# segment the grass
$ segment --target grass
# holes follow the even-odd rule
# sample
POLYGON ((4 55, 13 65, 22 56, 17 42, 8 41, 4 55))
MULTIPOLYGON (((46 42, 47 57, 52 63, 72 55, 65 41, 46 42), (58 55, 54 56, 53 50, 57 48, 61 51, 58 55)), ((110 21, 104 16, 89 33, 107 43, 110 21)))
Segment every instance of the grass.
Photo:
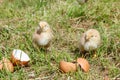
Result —
POLYGON ((45 80, 96 80, 103 80, 103 79, 106 73, 110 79, 115 79, 120 73, 120 4, 119 0, 90 0, 86 3, 84 4, 80 4, 75 0, 0 0, 0 54, 0 60, 4 56, 8 58, 10 58, 11 53, 13 49, 20 49, 24 51, 29 55, 31 59, 29 67, 25 67, 21 68, 19 67, 15 67, 15 72, 13 73, 9 73, 4 71, 0 71, 0 80, 28 80, 32 79, 45 80), (93 28, 97 29, 101 33, 102 41, 101 47, 97 50, 97 56, 98 57, 94 58, 87 56, 86 58, 89 62, 91 66, 89 73, 85 73, 80 70, 76 72, 72 73, 62 74, 59 70, 59 63, 61 60, 70 61, 70 62, 74 60, 79 57, 81 57, 78 51, 74 51, 78 48, 78 43, 81 33, 91 28, 93 28), (55 36, 51 46, 52 50, 49 54, 47 54, 36 47, 33 46, 32 41, 32 35, 36 27, 41 20, 44 20, 48 22, 51 26, 54 32, 54 36, 55 36), (29 76, 34 73, 34 77, 29 76))

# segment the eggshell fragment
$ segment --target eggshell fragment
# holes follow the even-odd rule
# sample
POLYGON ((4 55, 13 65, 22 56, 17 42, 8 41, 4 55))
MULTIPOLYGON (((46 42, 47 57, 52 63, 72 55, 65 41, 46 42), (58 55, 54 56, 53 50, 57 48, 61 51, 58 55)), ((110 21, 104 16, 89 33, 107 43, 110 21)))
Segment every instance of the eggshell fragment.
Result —
POLYGON ((59 65, 60 66, 60 70, 64 72, 65 73, 69 72, 73 72, 77 70, 77 68, 76 64, 69 62, 61 61, 59 65))
POLYGON ((77 61, 78 65, 80 65, 80 67, 84 70, 82 71, 88 72, 90 67, 90 66, 87 60, 83 58, 78 58, 77 61))
POLYGON ((2 61, 3 63, 3 69, 7 70, 5 71, 13 72, 14 70, 13 63, 12 65, 11 61, 6 58, 3 57, 2 61))
POLYGON ((29 56, 24 52, 18 49, 14 49, 12 53, 11 60, 14 65, 16 65, 27 66, 30 60, 29 56))

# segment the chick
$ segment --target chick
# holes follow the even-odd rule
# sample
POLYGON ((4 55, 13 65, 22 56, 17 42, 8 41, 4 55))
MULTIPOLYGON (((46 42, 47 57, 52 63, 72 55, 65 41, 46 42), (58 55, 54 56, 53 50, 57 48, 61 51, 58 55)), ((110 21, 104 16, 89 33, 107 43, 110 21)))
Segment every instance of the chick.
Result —
POLYGON ((40 21, 39 23, 39 27, 36 29, 34 34, 33 35, 33 39, 34 43, 35 43, 40 47, 46 49, 44 50, 48 50, 50 46, 50 43, 53 38, 53 34, 52 30, 47 22, 43 21, 40 21))
POLYGON ((100 33, 95 29, 89 29, 89 30, 82 34, 81 38, 80 39, 80 46, 79 47, 81 52, 87 51, 91 51, 95 50, 99 47, 101 40, 100 33))

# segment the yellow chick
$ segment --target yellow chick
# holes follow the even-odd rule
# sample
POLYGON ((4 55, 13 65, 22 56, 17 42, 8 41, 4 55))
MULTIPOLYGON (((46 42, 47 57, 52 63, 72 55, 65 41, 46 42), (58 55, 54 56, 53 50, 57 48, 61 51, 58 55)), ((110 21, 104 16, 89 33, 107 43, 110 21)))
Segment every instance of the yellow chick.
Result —
POLYGON ((100 33, 95 29, 89 29, 89 30, 82 34, 81 38, 80 39, 80 46, 79 47, 81 52, 88 51, 96 50, 99 46, 101 41, 100 33))
POLYGON ((53 35, 52 30, 47 22, 43 21, 40 21, 39 23, 39 27, 36 29, 34 34, 33 35, 33 40, 38 46, 46 49, 47 51, 49 49, 50 43, 53 38, 53 35))

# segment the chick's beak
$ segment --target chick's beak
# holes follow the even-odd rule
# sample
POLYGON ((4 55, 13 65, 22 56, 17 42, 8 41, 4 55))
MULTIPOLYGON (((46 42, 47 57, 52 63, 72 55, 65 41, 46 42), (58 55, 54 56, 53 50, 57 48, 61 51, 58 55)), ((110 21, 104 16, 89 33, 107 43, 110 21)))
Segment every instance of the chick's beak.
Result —
POLYGON ((42 31, 42 28, 39 26, 38 25, 37 32, 39 35, 42 31))
POLYGON ((90 38, 86 36, 85 35, 85 40, 86 42, 89 41, 90 38))

